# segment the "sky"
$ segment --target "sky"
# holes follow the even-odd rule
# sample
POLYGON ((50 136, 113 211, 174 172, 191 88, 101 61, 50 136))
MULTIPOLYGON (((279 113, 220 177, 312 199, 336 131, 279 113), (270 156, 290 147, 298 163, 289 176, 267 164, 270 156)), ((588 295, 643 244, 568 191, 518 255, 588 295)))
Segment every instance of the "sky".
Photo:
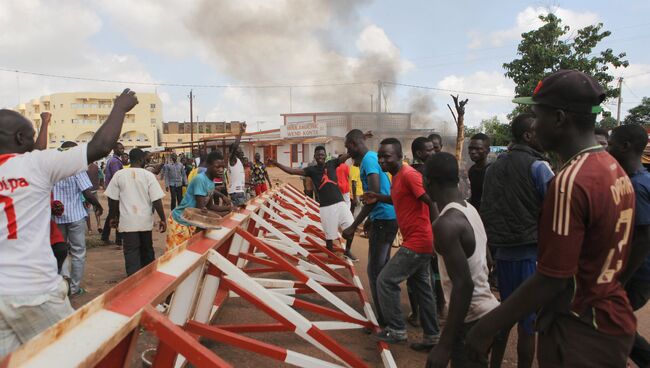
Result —
MULTIPOLYGON (((602 22, 612 33, 596 50, 611 48, 615 53, 626 52, 629 67, 612 71, 615 76, 624 76, 622 116, 650 93, 650 23, 650 1, 632 0, 623 2, 599 1, 534 2, 516 1, 487 2, 459 0, 452 2, 425 1, 317 0, 214 1, 210 0, 115 0, 107 1, 57 0, 3 0, 0 4, 0 107, 14 108, 18 104, 49 93, 83 91, 119 91, 128 87, 138 92, 157 92, 162 100, 164 121, 189 121, 189 91, 194 90, 194 119, 202 121, 247 121, 251 131, 280 127, 283 112, 369 111, 378 94, 377 80, 383 80, 384 107, 390 112, 414 112, 413 121, 421 127, 448 130, 451 117, 446 105, 451 102, 449 90, 469 99, 465 124, 476 127, 481 120, 496 116, 504 123, 513 107, 514 83, 505 77, 502 63, 514 60, 521 33, 539 27, 538 15, 551 10, 573 29, 602 22), (415 88, 392 83, 433 88, 415 88)), ((608 101, 605 106, 616 114, 616 101, 608 101)))

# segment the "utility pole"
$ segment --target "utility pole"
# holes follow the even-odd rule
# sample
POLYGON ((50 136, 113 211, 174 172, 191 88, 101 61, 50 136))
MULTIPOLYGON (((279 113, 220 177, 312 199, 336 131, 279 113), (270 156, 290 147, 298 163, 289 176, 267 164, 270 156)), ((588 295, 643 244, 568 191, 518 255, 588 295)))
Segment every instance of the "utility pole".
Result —
POLYGON ((619 93, 617 107, 617 126, 620 126, 620 114, 621 110, 622 94, 622 89, 623 77, 619 77, 618 84, 619 93))
POLYGON ((378 80, 378 94, 377 103, 377 107, 376 111, 379 112, 381 112, 382 97, 382 81, 380 80, 378 80))
POLYGON ((289 87, 289 91, 290 103, 290 113, 292 113, 292 87, 289 87))
POLYGON ((190 140, 191 140, 190 144, 191 150, 190 154, 193 158, 194 153, 193 146, 194 139, 193 138, 193 131, 194 133, 193 124, 193 92, 194 91, 190 90, 189 98, 190 102, 190 140))
POLYGON ((374 101, 373 100, 373 96, 374 95, 370 94, 370 112, 373 112, 374 109, 373 108, 374 101))

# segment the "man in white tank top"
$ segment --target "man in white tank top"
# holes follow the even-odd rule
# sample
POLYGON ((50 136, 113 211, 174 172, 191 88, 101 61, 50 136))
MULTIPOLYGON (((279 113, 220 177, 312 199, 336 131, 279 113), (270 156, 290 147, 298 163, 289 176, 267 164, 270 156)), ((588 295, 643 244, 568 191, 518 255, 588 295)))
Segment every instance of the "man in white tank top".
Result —
POLYGON ((228 172, 229 182, 228 189, 228 193, 234 206, 242 206, 245 202, 245 172, 243 162, 244 155, 240 145, 241 136, 246 131, 246 123, 242 123, 240 126, 240 131, 236 138, 234 143, 230 145, 229 149, 230 155, 229 159, 228 172))
POLYGON ((426 161, 425 182, 429 195, 441 210, 440 215, 433 225, 435 237, 435 250, 439 256, 439 269, 445 297, 449 304, 447 320, 438 344, 431 352, 428 358, 427 367, 446 367, 450 360, 452 367, 488 367, 486 359, 470 354, 465 344, 465 337, 470 328, 483 316, 500 304, 490 290, 486 257, 487 237, 480 217, 476 209, 464 200, 458 188, 459 177, 458 172, 458 163, 453 155, 444 152, 435 154, 426 161))

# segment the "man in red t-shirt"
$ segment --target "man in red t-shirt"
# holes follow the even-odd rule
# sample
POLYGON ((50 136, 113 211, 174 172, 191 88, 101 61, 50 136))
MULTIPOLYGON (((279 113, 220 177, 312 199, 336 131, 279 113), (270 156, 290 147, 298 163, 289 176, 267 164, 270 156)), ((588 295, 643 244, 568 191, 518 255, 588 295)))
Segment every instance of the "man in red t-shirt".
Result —
POLYGON ((530 104, 536 117, 535 128, 537 139, 547 151, 557 152, 565 164, 551 182, 542 207, 538 229, 538 271, 497 308, 482 318, 468 334, 467 341, 478 352, 485 353, 497 332, 512 325, 524 316, 541 308, 537 322, 539 333, 537 358, 540 367, 625 367, 634 338, 636 320, 619 278, 629 255, 630 234, 633 227, 635 200, 632 184, 622 168, 596 141, 594 135, 594 123, 606 94, 594 78, 576 70, 562 70, 548 76, 538 84, 531 98, 517 98, 515 102, 530 104))
POLYGON ((371 192, 364 193, 363 199, 368 205, 379 201, 394 205, 398 224, 403 237, 403 244, 382 270, 377 281, 377 290, 379 302, 386 326, 375 338, 391 343, 401 342, 407 339, 406 325, 402 315, 400 299, 400 283, 408 279, 419 305, 421 326, 424 334, 421 342, 412 344, 412 348, 419 350, 430 349, 438 343, 440 333, 435 306, 435 300, 431 284, 430 261, 433 251, 433 235, 431 223, 431 211, 435 206, 425 191, 421 174, 409 165, 402 165, 403 154, 400 142, 395 137, 382 140, 378 153, 378 160, 383 170, 389 172, 393 176, 390 196, 371 192))

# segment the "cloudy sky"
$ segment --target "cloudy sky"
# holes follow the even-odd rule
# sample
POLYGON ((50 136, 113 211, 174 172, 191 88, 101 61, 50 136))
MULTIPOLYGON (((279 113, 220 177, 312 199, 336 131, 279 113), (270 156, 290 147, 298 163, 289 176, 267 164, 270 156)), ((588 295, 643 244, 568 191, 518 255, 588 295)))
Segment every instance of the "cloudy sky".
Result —
MULTIPOLYGON (((625 1, 625 7, 609 1, 522 2, 514 1, 485 2, 462 0, 451 2, 428 1, 314 0, 215 1, 209 0, 138 0, 84 1, 4 0, 0 3, 0 107, 10 107, 48 93, 74 91, 119 91, 125 87, 144 92, 157 92, 163 101, 164 120, 189 120, 189 104, 187 96, 192 85, 196 96, 194 114, 200 120, 246 120, 254 130, 280 126, 280 113, 294 112, 370 110, 370 94, 377 96, 376 80, 459 91, 470 100, 467 110, 467 124, 476 125, 482 119, 497 115, 505 122, 505 116, 512 108, 513 83, 503 76, 502 64, 514 58, 520 34, 539 25, 537 15, 550 8, 570 26, 577 27, 603 22, 612 35, 598 47, 626 53, 631 66, 613 73, 625 77, 623 111, 635 106, 643 96, 650 96, 650 26, 650 2, 643 0, 625 1), (63 78, 12 72, 12 70, 77 78, 63 78)), ((395 112, 418 112, 416 119, 424 126, 451 119, 445 104, 451 101, 448 92, 390 85, 384 87, 388 110, 395 112)), ((615 110, 615 101, 610 101, 607 107, 615 110)))

